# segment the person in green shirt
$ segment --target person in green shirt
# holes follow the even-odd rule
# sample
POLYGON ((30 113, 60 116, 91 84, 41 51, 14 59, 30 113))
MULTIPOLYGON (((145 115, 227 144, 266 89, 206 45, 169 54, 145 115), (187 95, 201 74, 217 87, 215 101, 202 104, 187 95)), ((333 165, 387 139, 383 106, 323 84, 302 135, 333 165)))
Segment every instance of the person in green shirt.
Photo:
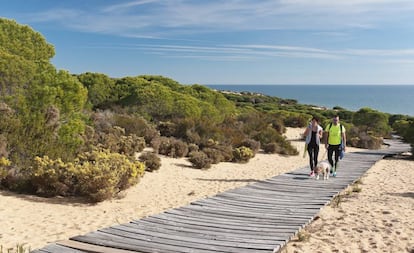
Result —
POLYGON ((335 115, 332 120, 332 123, 328 124, 325 129, 326 135, 325 143, 325 147, 327 150, 328 156, 328 160, 331 165, 332 171, 333 176, 336 177, 336 169, 337 171, 339 157, 341 152, 346 150, 346 134, 345 127, 339 123, 339 116, 335 115), (332 156, 334 155, 335 163, 332 156))

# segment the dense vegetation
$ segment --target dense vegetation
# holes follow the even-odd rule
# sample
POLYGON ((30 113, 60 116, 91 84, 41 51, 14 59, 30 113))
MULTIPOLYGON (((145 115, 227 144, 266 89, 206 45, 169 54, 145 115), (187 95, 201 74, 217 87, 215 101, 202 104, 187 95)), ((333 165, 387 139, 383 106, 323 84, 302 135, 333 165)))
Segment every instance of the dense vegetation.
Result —
POLYGON ((183 85, 169 78, 145 75, 133 77, 113 78, 101 73, 86 73, 75 75, 55 68, 49 61, 54 55, 54 49, 41 35, 30 28, 5 19, 0 20, 0 187, 9 190, 36 194, 44 196, 85 196, 94 201, 100 201, 112 197, 120 191, 138 182, 144 171, 158 170, 160 166, 159 154, 175 157, 188 157, 195 168, 208 168, 213 164, 221 162, 246 162, 260 152, 294 155, 299 153, 283 136, 286 126, 305 127, 313 115, 318 116, 326 126, 333 114, 339 114, 348 131, 348 144, 359 147, 379 148, 384 137, 389 137, 393 129, 414 144, 414 121, 412 117, 386 114, 367 108, 352 112, 338 107, 331 110, 326 110, 312 106, 299 104, 295 101, 251 93, 218 92, 201 85, 183 85), (145 152, 136 157, 146 147, 152 147, 153 153, 145 152))

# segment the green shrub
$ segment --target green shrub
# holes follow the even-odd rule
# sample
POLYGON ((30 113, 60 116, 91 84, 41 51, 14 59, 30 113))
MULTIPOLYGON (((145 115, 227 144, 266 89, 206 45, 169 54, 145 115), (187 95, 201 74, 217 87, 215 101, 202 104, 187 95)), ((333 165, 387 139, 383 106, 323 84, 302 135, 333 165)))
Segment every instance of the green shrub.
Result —
POLYGON ((281 147, 278 143, 273 142, 271 143, 265 144, 263 147, 264 152, 269 154, 270 152, 270 154, 281 153, 282 148, 281 147))
POLYGON ((172 137, 161 137, 154 139, 151 144, 154 149, 155 152, 164 155, 176 158, 181 157, 185 157, 188 153, 188 144, 180 140, 176 139, 172 137))
POLYGON ((144 149, 146 145, 145 141, 143 137, 139 137, 134 134, 126 135, 125 130, 126 129, 117 126, 106 129, 106 132, 96 132, 87 130, 88 134, 85 135, 86 141, 91 146, 98 146, 104 149, 107 149, 114 153, 119 153, 124 154, 128 156, 134 157, 136 152, 140 152, 144 149))
POLYGON ((145 168, 144 164, 138 161, 132 161, 127 157, 121 154, 111 153, 108 151, 94 151, 85 153, 75 162, 76 188, 80 195, 88 196, 93 201, 101 201, 112 197, 120 191, 138 183, 140 177, 144 174, 145 168))
POLYGON ((265 145, 265 144, 274 142, 276 143, 280 143, 285 141, 284 137, 280 134, 274 129, 270 127, 267 127, 253 136, 254 139, 260 142, 261 145, 265 145))
POLYGON ((188 145, 188 151, 189 153, 199 151, 199 146, 197 144, 191 143, 188 145))
POLYGON ((127 156, 103 150, 82 153, 73 163, 65 163, 58 159, 54 160, 47 157, 37 157, 34 159, 33 166, 21 170, 14 180, 18 188, 17 190, 36 194, 49 197, 59 195, 64 196, 75 195, 84 196, 95 202, 104 200, 112 197, 120 191, 125 189, 138 182, 139 178, 144 174, 144 164, 137 161, 131 161, 127 156))
POLYGON ((242 147, 236 148, 234 149, 233 154, 233 161, 236 162, 241 163, 245 163, 249 161, 250 159, 254 157, 254 153, 250 148, 243 146, 242 147))
POLYGON ((176 139, 172 142, 171 152, 171 156, 175 158, 183 157, 187 156, 188 152, 189 152, 188 145, 188 144, 180 140, 176 139))
POLYGON ((113 117, 113 124, 122 128, 125 129, 125 134, 128 135, 134 135, 142 137, 144 137, 146 143, 151 143, 151 140, 160 135, 158 131, 155 127, 151 125, 142 117, 137 117, 132 115, 120 114, 115 114, 113 117))
POLYGON ((160 122, 157 127, 158 131, 159 131, 161 136, 171 137, 174 136, 177 131, 177 126, 175 123, 171 122, 160 122))
POLYGON ((288 117, 284 120, 285 125, 289 127, 306 127, 309 121, 309 115, 300 113, 290 113, 288 117))
POLYGON ((219 144, 214 147, 214 148, 220 152, 222 157, 223 157, 223 162, 230 162, 234 159, 233 150, 232 146, 223 144, 219 144))
POLYGON ((211 160, 204 152, 200 152, 193 152, 189 154, 189 160, 192 164, 193 167, 199 169, 207 169, 211 167, 211 160))
POLYGON ((203 151, 211 161, 212 164, 217 164, 225 160, 224 159, 224 158, 220 151, 214 148, 205 148, 201 151, 203 151))
POLYGON ((139 160, 145 164, 145 170, 151 172, 157 170, 161 167, 161 160, 155 153, 149 152, 144 152, 139 156, 139 160))
POLYGON ((35 157, 32 166, 21 170, 21 177, 20 179, 27 182, 21 190, 30 192, 40 196, 51 197, 59 195, 64 196, 70 195, 74 193, 74 182, 70 180, 74 177, 71 176, 75 174, 75 169, 73 163, 65 163, 60 159, 53 160, 46 156, 42 157, 35 157))
POLYGON ((0 157, 0 186, 1 184, 3 179, 4 179, 8 176, 9 172, 9 169, 11 165, 11 162, 7 159, 4 157, 0 157))
POLYGON ((243 141, 240 146, 244 146, 249 148, 255 153, 257 153, 259 151, 260 147, 260 142, 252 139, 247 139, 243 141))
POLYGON ((372 133, 368 133, 364 130, 365 131, 361 131, 358 127, 352 127, 349 131, 347 142, 350 146, 361 148, 372 149, 380 149, 382 146, 383 142, 383 138, 372 135, 372 133))

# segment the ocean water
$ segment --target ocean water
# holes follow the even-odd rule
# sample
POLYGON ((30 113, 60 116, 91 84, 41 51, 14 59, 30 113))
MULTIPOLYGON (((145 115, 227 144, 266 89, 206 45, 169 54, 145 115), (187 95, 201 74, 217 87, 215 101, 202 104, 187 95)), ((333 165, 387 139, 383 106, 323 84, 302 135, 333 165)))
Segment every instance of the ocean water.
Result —
POLYGON ((329 108, 337 106, 353 111, 356 111, 364 107, 368 107, 383 112, 394 114, 400 114, 414 116, 414 85, 206 85, 212 89, 240 92, 244 91, 261 93, 267 95, 287 99, 296 99, 298 103, 322 106, 329 108))

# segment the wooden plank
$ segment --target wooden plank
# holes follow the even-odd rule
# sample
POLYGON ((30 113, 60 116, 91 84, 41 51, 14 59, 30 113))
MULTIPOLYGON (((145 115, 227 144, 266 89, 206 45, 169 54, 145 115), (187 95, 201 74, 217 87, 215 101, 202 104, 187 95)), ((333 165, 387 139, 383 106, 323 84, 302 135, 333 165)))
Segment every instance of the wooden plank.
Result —
MULTIPOLYGON (((194 219, 207 221, 214 219, 222 219, 237 222, 250 222, 253 224, 267 224, 277 226, 287 226, 296 225, 291 223, 293 222, 289 221, 281 220, 277 220, 261 217, 248 217, 244 216, 244 217, 231 216, 231 214, 223 214, 219 215, 215 214, 207 213, 196 214, 192 215, 187 212, 184 212, 180 211, 174 212, 177 210, 170 210, 172 211, 166 215, 175 215, 181 218, 190 217, 190 216, 194 218, 194 219)), ((156 215, 158 216, 152 216, 157 218, 160 216, 156 215)), ((169 216, 169 218, 173 219, 172 216, 169 216)))
POLYGON ((260 194, 260 190, 254 189, 246 189, 238 191, 230 192, 226 194, 222 194, 211 197, 217 199, 224 197, 233 197, 233 199, 238 199, 242 203, 248 203, 250 202, 255 203, 255 206, 280 206, 279 202, 286 201, 294 201, 301 202, 306 201, 310 203, 314 202, 318 202, 318 204, 320 200, 329 200, 337 191, 322 189, 318 192, 309 192, 305 194, 301 194, 290 192, 281 192, 277 193, 263 192, 263 194, 260 194))
POLYGON ((64 241, 60 241, 55 243, 59 245, 70 248, 73 250, 70 252, 76 252, 72 249, 79 250, 79 252, 100 253, 132 253, 132 252, 136 253, 138 251, 133 251, 114 248, 95 245, 91 244, 83 243, 78 241, 70 240, 66 240, 64 241))
MULTIPOLYGON (((175 214, 169 214, 168 216, 164 216, 160 215, 148 217, 137 221, 132 221, 135 223, 142 221, 146 221, 164 224, 174 224, 178 226, 185 226, 187 225, 192 226, 197 225, 204 226, 208 229, 209 228, 215 229, 216 228, 228 228, 228 226, 242 226, 246 228, 240 232, 240 233, 244 234, 249 231, 252 226, 254 232, 256 228, 257 229, 266 228, 271 228, 281 232, 291 231, 295 231, 302 226, 293 226, 289 224, 272 221, 265 221, 261 220, 260 222, 256 221, 244 220, 237 219, 239 220, 224 218, 212 217, 208 217, 208 219, 201 219, 197 217, 175 214)), ((237 230, 232 233, 239 233, 237 230)))
POLYGON ((306 215, 313 214, 320 208, 307 209, 294 207, 295 208, 287 208, 276 203, 268 204, 261 204, 245 202, 241 202, 236 200, 221 198, 211 197, 206 199, 190 203, 193 205, 210 205, 208 204, 215 205, 229 205, 249 208, 253 207, 260 208, 269 212, 273 212, 288 214, 302 214, 306 215))
POLYGON ((365 151, 354 153, 348 153, 339 164, 338 177, 327 181, 318 181, 308 178, 308 167, 303 167, 291 172, 222 193, 203 200, 198 200, 185 207, 174 209, 129 223, 108 228, 82 236, 75 237, 69 241, 65 241, 60 244, 51 244, 41 249, 33 251, 37 253, 72 252, 169 252, 173 253, 178 252, 236 252, 241 253, 278 251, 297 231, 312 220, 321 207, 327 204, 331 198, 337 194, 360 177, 379 160, 388 155, 411 151, 410 145, 403 143, 399 140, 386 140, 391 145, 388 149, 376 151, 365 151))
MULTIPOLYGON (((106 228, 98 231, 113 235, 120 236, 126 238, 143 240, 143 238, 148 238, 148 236, 156 238, 159 240, 171 240, 178 241, 181 243, 191 243, 212 245, 216 246, 244 248, 252 248, 262 250, 269 250, 273 249, 273 246, 277 240, 273 241, 274 242, 268 241, 262 243, 252 242, 248 242, 245 240, 223 240, 223 237, 211 235, 204 234, 186 233, 179 233, 176 231, 173 233, 163 233, 147 230, 133 230, 135 231, 124 229, 106 228)), ((230 239, 232 237, 227 237, 230 239)), ((282 241, 283 243, 286 239, 282 241)))
POLYGON ((281 219, 285 221, 305 221, 310 219, 312 217, 292 217, 288 215, 283 215, 275 213, 276 214, 270 213, 258 215, 254 213, 249 212, 245 212, 233 210, 226 210, 224 211, 219 208, 204 207, 196 206, 186 206, 184 207, 178 208, 173 210, 167 211, 167 213, 171 212, 176 213, 178 212, 191 214, 195 215, 196 214, 202 215, 202 213, 207 213, 221 215, 225 214, 228 216, 242 217, 253 218, 260 216, 261 218, 274 219, 281 219))
POLYGON ((235 200, 243 202, 258 203, 268 203, 266 204, 276 203, 288 206, 310 206, 314 205, 317 206, 321 204, 321 200, 317 199, 318 195, 314 195, 312 199, 308 198, 298 199, 296 199, 293 201, 286 199, 274 199, 267 197, 265 197, 247 196, 243 194, 229 193, 223 193, 219 195, 216 195, 217 198, 226 198, 235 200))
POLYGON ((53 243, 48 245, 43 248, 38 250, 32 251, 29 253, 83 253, 86 251, 83 251, 76 249, 59 245, 55 243, 53 243))
MULTIPOLYGON (((250 207, 243 206, 239 206, 232 204, 227 204, 221 203, 223 204, 212 203, 206 202, 200 202, 196 205, 194 204, 188 207, 188 208, 192 209, 194 207, 208 208, 210 210, 218 210, 222 212, 228 212, 248 214, 253 214, 257 216, 272 216, 291 218, 308 218, 314 216, 310 214, 292 213, 288 213, 279 210, 263 209, 259 207, 250 206, 250 207)), ((328 203, 328 201, 325 202, 328 203)))
POLYGON ((137 233, 144 231, 153 231, 163 233, 175 233, 182 234, 182 232, 186 233, 190 233, 194 236, 200 237, 210 236, 216 240, 243 242, 258 243, 265 244, 274 243, 276 240, 281 241, 286 241, 286 237, 287 238, 294 235, 294 233, 277 234, 276 236, 261 236, 253 239, 251 235, 236 233, 231 233, 234 231, 230 229, 208 229, 208 227, 202 226, 191 226, 190 228, 178 225, 172 226, 174 225, 154 223, 145 222, 141 222, 125 224, 112 227, 110 228, 117 229, 137 233))
POLYGON ((210 224, 194 221, 188 222, 184 221, 158 220, 153 220, 151 221, 138 221, 131 224, 124 224, 119 226, 140 227, 145 227, 147 228, 151 226, 150 230, 175 230, 179 229, 180 231, 189 232, 201 232, 205 234, 213 234, 228 235, 230 234, 235 237, 252 238, 251 236, 256 236, 256 238, 270 240, 281 240, 283 241, 293 233, 299 227, 292 227, 288 229, 272 228, 260 228, 250 227, 243 230, 243 226, 220 224, 221 225, 210 224))
MULTIPOLYGON (((144 245, 149 248, 156 247, 167 252, 175 251, 180 252, 233 252, 262 252, 272 250, 271 248, 267 249, 258 249, 251 247, 247 248, 239 247, 230 247, 198 243, 196 242, 180 241, 178 236, 176 239, 166 238, 162 238, 151 236, 142 236, 136 235, 135 238, 129 238, 122 236, 104 233, 105 232, 93 232, 81 237, 74 238, 74 240, 82 241, 92 243, 98 243, 104 246, 109 245, 113 247, 131 249, 144 245)), ((157 250, 152 252, 158 252, 157 250)))

